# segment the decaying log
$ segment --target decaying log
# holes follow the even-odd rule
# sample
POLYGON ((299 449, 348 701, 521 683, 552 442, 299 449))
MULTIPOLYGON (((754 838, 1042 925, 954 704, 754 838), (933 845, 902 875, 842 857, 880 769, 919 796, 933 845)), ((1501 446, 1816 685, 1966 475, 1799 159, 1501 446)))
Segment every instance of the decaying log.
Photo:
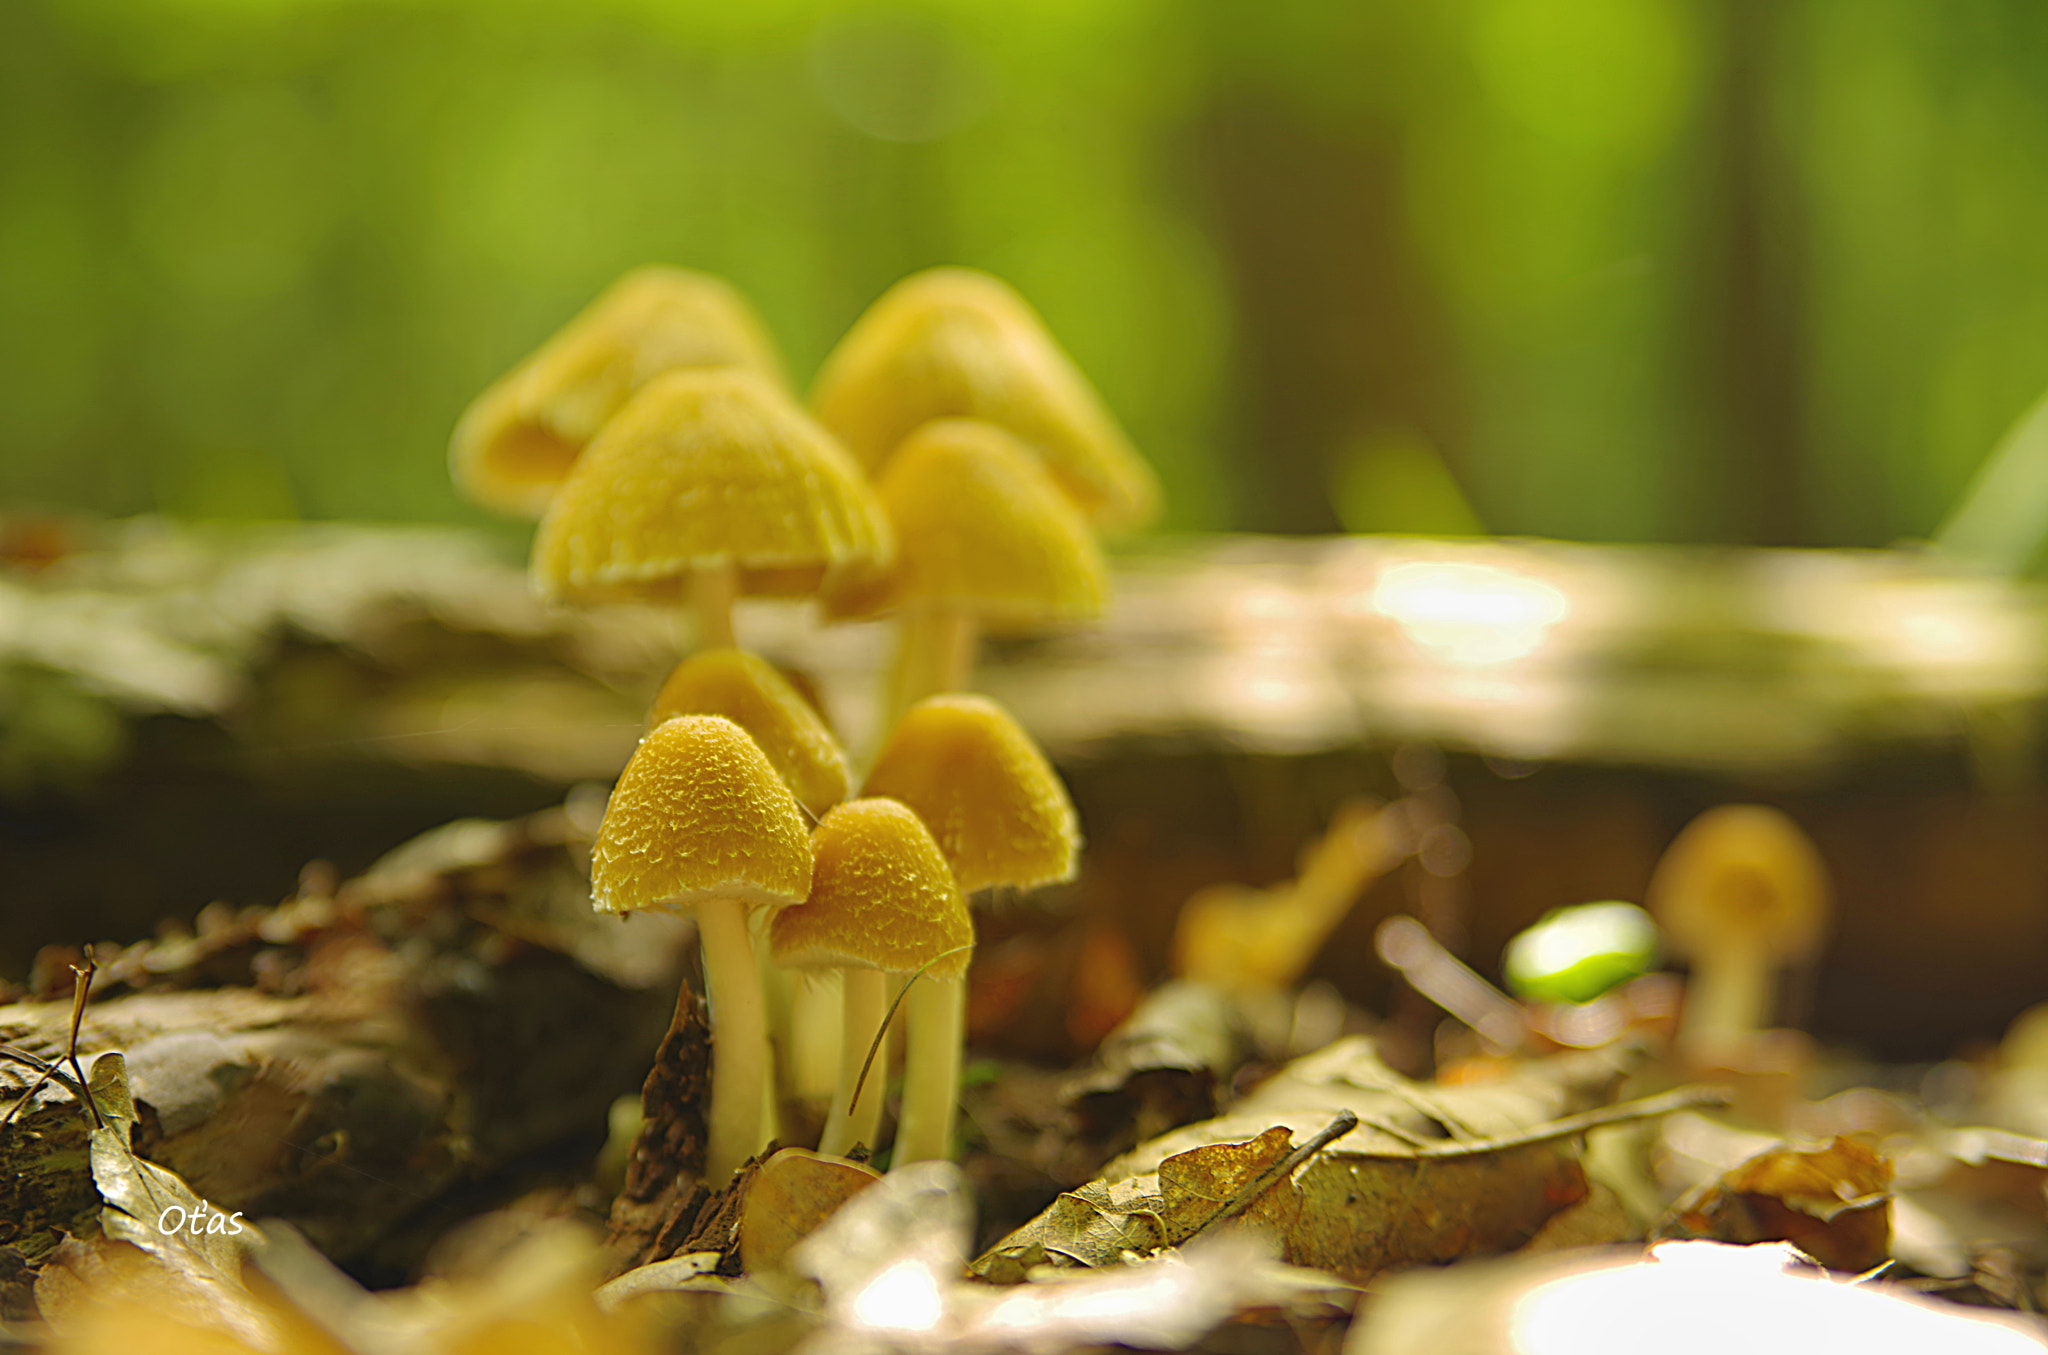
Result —
MULTIPOLYGON (((602 1132, 610 1102, 640 1081, 667 1021, 685 926, 677 918, 639 917, 625 923, 592 915, 579 859, 584 840, 569 813, 554 811, 509 824, 457 823, 402 848, 368 874, 328 892, 318 880, 279 908, 203 915, 194 931, 109 951, 101 972, 110 996, 87 1006, 79 1038, 80 1053, 124 1052, 137 1110, 136 1152, 174 1171, 220 1208, 287 1220, 337 1260, 359 1256, 454 1185, 475 1181, 546 1145, 602 1132), (225 974, 245 980, 239 987, 209 987, 225 974)), ((0 1131, 1 1203, 15 1230, 0 1241, 0 1277, 31 1271, 92 1203, 83 1142, 91 1124, 66 1086, 52 1079, 0 1131)), ((46 960, 37 970, 53 987, 41 999, 0 1008, 0 1042, 24 1057, 0 1069, 0 1106, 11 1105, 38 1076, 31 1062, 63 1056, 72 1006, 57 984, 66 966, 46 960)))

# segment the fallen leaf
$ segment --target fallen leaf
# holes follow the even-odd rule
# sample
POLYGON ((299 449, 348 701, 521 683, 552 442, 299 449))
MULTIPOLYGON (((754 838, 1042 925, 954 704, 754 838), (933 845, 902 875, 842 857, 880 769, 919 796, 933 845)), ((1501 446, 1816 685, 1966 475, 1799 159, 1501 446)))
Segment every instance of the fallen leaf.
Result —
POLYGON ((1782 1146, 1747 1160, 1714 1184, 1688 1194, 1672 1207, 1663 1235, 1690 1236, 1734 1243, 1787 1241, 1829 1268, 1861 1274, 1883 1264, 1890 1256, 1890 1208, 1893 1171, 1890 1161, 1869 1144, 1844 1135, 1818 1147, 1782 1146))
POLYGON ((789 1251, 831 1217, 849 1200, 881 1179, 880 1173, 848 1160, 793 1147, 774 1152, 753 1175, 742 1206, 739 1230, 739 1249, 743 1271, 752 1275, 781 1268, 789 1251))

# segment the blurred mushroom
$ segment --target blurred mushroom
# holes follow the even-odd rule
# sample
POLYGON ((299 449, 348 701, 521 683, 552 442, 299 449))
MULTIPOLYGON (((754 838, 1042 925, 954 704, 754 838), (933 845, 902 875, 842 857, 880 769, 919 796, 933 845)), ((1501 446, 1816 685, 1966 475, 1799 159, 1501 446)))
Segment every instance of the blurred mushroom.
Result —
POLYGON ((1695 1061, 1716 1062, 1734 1057, 1770 1019, 1774 981, 1780 968, 1813 955, 1823 938, 1831 904, 1828 877, 1817 851, 1801 829, 1782 812, 1765 806, 1729 805, 1708 810, 1688 824, 1658 862, 1646 899, 1672 952, 1691 960, 1692 974, 1676 1039, 1681 1052, 1695 1061))
POLYGON ((970 682, 981 626, 1018 630, 1098 617, 1107 596, 1107 567, 1083 517, 1024 445, 999 427, 971 420, 945 418, 918 428, 887 464, 876 491, 895 533, 899 553, 892 571, 827 599, 828 612, 863 616, 898 610, 902 628, 887 710, 891 721, 922 697, 962 689, 970 682))
MULTIPOLYGON (((856 799, 829 811, 813 834, 815 869, 811 893, 803 905, 780 912, 771 932, 776 961, 789 966, 826 967, 843 970, 844 999, 843 1044, 837 1089, 820 1143, 822 1152, 843 1156, 859 1142, 875 1147, 886 1077, 886 1042, 877 1042, 888 1004, 886 974, 922 974, 926 981, 957 986, 964 980, 975 937, 962 893, 931 835, 910 808, 889 799, 856 799), (861 1079, 871 1046, 876 1053, 861 1079)), ((913 1033, 905 1074, 905 1100, 929 1098, 923 1084, 957 1078, 958 1047, 949 1058, 913 1033)))
POLYGON ((721 716, 695 715, 668 720, 644 737, 613 792, 591 852, 593 906, 617 914, 654 906, 695 911, 713 1025, 712 1094, 706 1180, 715 1188, 769 1140, 762 1114, 773 1076, 765 1006, 747 919, 748 909, 783 907, 801 902, 811 888, 813 861, 803 812, 767 759, 739 726, 721 716))
POLYGON ((1095 522, 1105 526, 1140 526, 1157 512, 1157 481, 1080 372, 1054 342, 1035 313, 1009 285, 983 272, 951 267, 927 270, 900 281, 868 309, 827 358, 813 388, 812 403, 819 417, 872 473, 880 473, 912 432, 932 419, 963 417, 998 425, 1029 443, 1062 488, 1095 522))
MULTIPOLYGON (((994 702, 978 696, 953 695, 928 698, 910 709, 888 740, 862 790, 863 796, 884 796, 904 802, 927 826, 962 889, 969 893, 1000 886, 1030 889, 1071 879, 1077 870, 1081 836, 1073 806, 1056 774, 1026 733, 994 702)), ((908 997, 910 1060, 920 1067, 950 1056, 950 1076, 906 1085, 893 1163, 950 1157, 957 1105, 959 1060, 964 1036, 965 982, 928 977, 913 984, 908 997)))
POLYGON ((1387 834, 1383 807, 1374 800, 1353 800, 1339 807, 1324 835, 1302 852, 1298 878, 1262 891, 1229 883, 1200 890, 1183 905, 1174 932, 1175 970, 1181 977, 1234 990, 1292 987, 1367 886, 1402 857, 1401 849, 1387 834))
POLYGON ((786 381, 771 341, 751 308, 735 289, 717 277, 672 267, 648 266, 626 273, 549 341, 472 401, 454 432, 450 450, 451 474, 464 495, 493 510, 529 517, 540 515, 586 445, 630 397, 658 375, 677 368, 737 366, 753 371, 780 386, 786 381))
POLYGON ((737 595, 807 596, 840 572, 880 571, 893 556, 893 535, 861 472, 835 440, 757 373, 729 369, 677 371, 655 379, 630 402, 589 446, 549 506, 533 543, 531 573, 538 591, 552 600, 691 599, 701 647, 732 646, 731 607, 737 595))

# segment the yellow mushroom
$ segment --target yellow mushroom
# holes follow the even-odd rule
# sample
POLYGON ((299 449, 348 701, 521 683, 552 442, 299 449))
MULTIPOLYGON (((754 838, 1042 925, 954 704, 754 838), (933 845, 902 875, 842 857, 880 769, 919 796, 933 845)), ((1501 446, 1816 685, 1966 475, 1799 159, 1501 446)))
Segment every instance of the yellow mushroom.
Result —
MULTIPOLYGON (((844 971, 843 1041, 838 1083, 819 1149, 842 1156, 859 1142, 874 1147, 887 1072, 884 1041, 855 1101, 854 1088, 885 1017, 888 999, 886 976, 922 973, 925 981, 958 986, 963 982, 975 936, 963 894, 924 824, 901 802, 873 798, 852 800, 828 812, 813 834, 814 880, 808 900, 775 916, 771 940, 777 962, 792 967, 832 968, 844 971)), ((922 1083, 949 1075, 943 1054, 935 1060, 913 1039, 906 1069, 905 1100, 926 1098, 922 1083)), ((957 1079, 957 1048, 950 1062, 957 1079)))
POLYGON ((592 850, 593 906, 618 914, 652 906, 695 912, 713 1024, 712 1095, 706 1181, 715 1188, 770 1140, 763 1114, 773 1073, 766 1010, 747 920, 748 909, 784 907, 801 902, 811 890, 813 862, 807 826, 796 799, 740 726, 719 716, 695 715, 668 720, 645 736, 614 788, 592 850))
POLYGON ((1104 610, 1109 585, 1102 555, 1082 516, 1020 440, 994 425, 966 419, 942 419, 922 426, 889 461, 877 485, 877 494, 894 530, 898 553, 892 570, 826 595, 827 614, 863 616, 899 612, 902 628, 888 706, 891 721, 922 697, 963 688, 970 680, 980 629, 1021 630, 1094 618, 1104 610))
POLYGON ((769 662, 741 650, 726 648, 703 651, 683 661, 672 671, 654 701, 647 721, 651 728, 679 715, 704 714, 723 716, 744 728, 813 819, 846 798, 850 779, 846 756, 817 710, 769 662))
MULTIPOLYGON (((992 887, 1034 888, 1071 879, 1077 871, 1081 837, 1076 814, 1060 780, 1027 734, 995 702, 974 695, 933 696, 911 708, 892 734, 862 790, 863 796, 886 796, 903 802, 925 823, 963 890, 971 893, 992 887)), ((966 990, 964 980, 916 982, 907 998, 909 1059, 923 1067, 951 1059, 945 1074, 905 1088, 894 1159, 896 1163, 949 1157, 957 1105, 966 990)))
POLYGON ((1714 1061, 1737 1055, 1748 1038, 1768 1024, 1775 978, 1782 967, 1813 954, 1824 937, 1830 902, 1828 874, 1813 844, 1790 818, 1775 808, 1728 804, 1707 811, 1688 824, 1659 860, 1645 900, 1673 953, 1691 960, 1692 971, 1677 1039, 1680 1051, 1697 1060, 1714 1061))
POLYGON ((551 600, 588 601, 689 596, 696 610, 702 647, 731 646, 730 604, 738 594, 807 596, 839 572, 875 572, 893 557, 893 535, 859 468, 838 444, 774 387, 753 372, 726 369, 674 371, 651 382, 594 439, 549 506, 533 544, 531 573, 537 589, 551 600))
POLYGON ((451 475, 464 494, 484 506, 515 515, 538 517, 585 447, 628 399, 657 375, 676 368, 735 366, 752 370, 778 385, 784 384, 783 370, 767 333, 743 297, 727 283, 709 275, 671 267, 651 266, 628 272, 540 348, 475 399, 458 424, 450 445, 451 475))
POLYGON ((1036 313, 1006 283, 979 271, 950 267, 923 271, 896 284, 861 317, 828 357, 813 388, 812 404, 819 417, 872 472, 880 472, 912 432, 933 418, 966 417, 998 425, 1028 442, 1063 489, 1094 521, 1105 526, 1140 526, 1157 512, 1157 481, 1081 373, 1050 337, 1036 313))

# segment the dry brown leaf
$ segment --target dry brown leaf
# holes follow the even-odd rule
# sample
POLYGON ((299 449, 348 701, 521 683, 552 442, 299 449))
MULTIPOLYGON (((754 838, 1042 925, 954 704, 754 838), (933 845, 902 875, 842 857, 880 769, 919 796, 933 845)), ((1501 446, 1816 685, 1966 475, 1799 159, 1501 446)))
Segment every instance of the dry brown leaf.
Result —
POLYGON ((781 1268, 789 1251, 839 1210, 845 1202, 880 1179, 880 1173, 848 1160, 793 1147, 780 1150, 764 1161, 751 1179, 740 1215, 739 1248, 743 1271, 752 1275, 781 1268))
POLYGON ((1749 1159, 1709 1186, 1691 1193, 1674 1205, 1664 1233, 1746 1244, 1772 1240, 1789 1242, 1829 1268, 1862 1273, 1883 1264, 1890 1257, 1890 1212, 1893 1171, 1891 1161, 1866 1142, 1844 1135, 1818 1147, 1783 1146, 1749 1159))
POLYGON ((1040 1263, 1104 1266, 1189 1240, 1230 1201, 1239 1201, 1253 1224, 1278 1237, 1284 1260, 1359 1282, 1390 1269, 1512 1249, 1534 1236, 1552 1216, 1586 1197, 1587 1185, 1570 1132, 1556 1128, 1560 1117, 1601 1096, 1617 1073, 1612 1061, 1580 1055, 1534 1062, 1517 1075, 1474 1087, 1429 1087, 1404 1080, 1380 1064, 1362 1040, 1343 1042, 1296 1062, 1244 1101, 1237 1112, 1165 1135, 1111 1164, 1100 1179, 1065 1195, 974 1263, 981 1278, 1014 1282, 1040 1263), (1267 1169, 1345 1115, 1362 1122, 1249 1201, 1242 1194, 1267 1169))

